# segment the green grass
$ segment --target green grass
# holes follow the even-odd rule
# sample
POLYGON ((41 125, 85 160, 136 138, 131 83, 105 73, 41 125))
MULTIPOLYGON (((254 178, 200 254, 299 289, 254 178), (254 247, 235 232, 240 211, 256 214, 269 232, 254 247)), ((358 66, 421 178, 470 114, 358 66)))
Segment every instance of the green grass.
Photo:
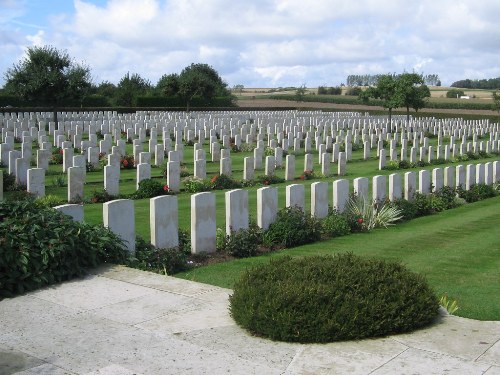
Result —
POLYGON ((490 199, 467 205, 435 215, 420 218, 385 229, 380 229, 367 233, 359 233, 265 255, 206 266, 176 275, 178 277, 228 288, 231 288, 233 284, 247 268, 268 261, 272 257, 287 255, 294 256, 321 255, 343 252, 352 252, 360 256, 373 257, 402 262, 412 270, 425 275, 438 296, 447 294, 449 298, 458 300, 459 308, 455 315, 482 320, 500 320, 500 238, 497 233, 500 223, 500 197, 490 199))

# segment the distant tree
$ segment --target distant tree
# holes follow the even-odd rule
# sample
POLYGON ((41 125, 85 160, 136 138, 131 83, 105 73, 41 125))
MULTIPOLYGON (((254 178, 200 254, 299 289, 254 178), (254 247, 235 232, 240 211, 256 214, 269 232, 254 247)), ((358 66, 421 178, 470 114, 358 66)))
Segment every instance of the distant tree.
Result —
POLYGON ((297 102, 301 102, 304 101, 305 96, 307 92, 307 89, 305 84, 304 84, 295 90, 295 98, 297 102))
POLYGON ((492 110, 496 111, 499 117, 499 123, 500 121, 500 90, 495 90, 497 91, 492 92, 493 102, 492 106, 492 110))
POLYGON ((156 91, 162 96, 168 97, 177 95, 179 91, 179 74, 166 74, 161 77, 156 86, 156 91))
POLYGON ((131 75, 128 72, 120 81, 117 86, 115 97, 115 101, 117 105, 121 106, 132 107, 135 103, 137 96, 144 95, 150 91, 151 87, 151 83, 147 80, 143 78, 139 75, 135 73, 131 75))
POLYGON ((447 90, 446 97, 449 98, 458 98, 465 95, 465 94, 464 90, 456 89, 452 89, 448 91, 447 90))
POLYGON ((425 106, 425 99, 430 97, 430 90, 424 83, 423 77, 416 73, 404 73, 399 75, 396 81, 396 101, 401 104, 401 106, 405 107, 407 111, 407 121, 409 121, 409 109, 412 108, 417 111, 425 106))
POLYGON ((363 101, 367 101, 371 98, 381 99, 383 102, 383 107, 389 110, 389 124, 393 123, 392 122, 392 110, 401 106, 402 104, 400 98, 397 94, 397 80, 394 75, 389 74, 385 75, 380 75, 377 82, 377 86, 372 86, 360 93, 359 97, 363 101))
POLYGON ((5 90, 9 93, 14 95, 33 105, 48 105, 54 107, 54 121, 57 122, 57 107, 64 103, 71 102, 77 102, 81 103, 91 87, 90 69, 86 66, 75 63, 65 51, 60 51, 51 46, 34 46, 27 49, 25 57, 5 73, 5 90))
POLYGON ((463 88, 478 89, 500 89, 500 77, 497 78, 474 80, 467 79, 454 82, 451 85, 451 87, 463 88))
POLYGON ((179 76, 179 89, 178 93, 185 101, 187 110, 189 111, 190 105, 194 97, 200 97, 206 100, 209 100, 216 96, 229 96, 230 94, 226 84, 215 70, 210 66, 206 64, 193 64, 183 69, 179 76))
POLYGON ((116 85, 108 81, 103 81, 98 85, 93 88, 93 91, 95 94, 103 96, 110 100, 114 97, 116 93, 117 87, 116 85))
POLYGON ((232 91, 241 95, 244 88, 244 85, 240 84, 237 84, 233 86, 232 91))

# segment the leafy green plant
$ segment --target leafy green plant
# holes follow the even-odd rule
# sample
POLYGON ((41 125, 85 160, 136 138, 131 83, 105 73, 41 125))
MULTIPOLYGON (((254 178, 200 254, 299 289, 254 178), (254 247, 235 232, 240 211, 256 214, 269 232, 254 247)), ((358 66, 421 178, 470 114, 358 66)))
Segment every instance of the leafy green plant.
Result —
POLYGON ((120 166, 124 169, 133 169, 135 166, 134 156, 132 155, 126 155, 122 157, 120 161, 120 166))
POLYGON ((464 189, 460 186, 457 190, 459 197, 464 199, 466 202, 470 203, 489 198, 496 196, 498 193, 494 185, 480 184, 475 184, 470 186, 469 190, 464 189))
POLYGON ((414 202, 403 199, 397 199, 393 201, 390 204, 397 208, 401 213, 401 220, 410 220, 416 217, 417 215, 417 208, 414 202))
POLYGON ((47 195, 43 197, 36 198, 35 203, 38 205, 42 207, 53 207, 67 203, 64 200, 57 196, 53 195, 47 195))
POLYGON ((310 180, 315 178, 315 176, 314 171, 310 170, 305 170, 299 177, 300 180, 310 180))
POLYGON ((64 174, 62 173, 57 174, 52 180, 52 185, 55 187, 62 187, 66 186, 66 178, 64 174))
POLYGON ((112 200, 117 199, 117 197, 110 194, 104 189, 100 190, 94 190, 92 193, 90 200, 91 203, 104 203, 112 200))
POLYGON ((401 264, 361 258, 348 253, 331 256, 292 258, 287 256, 273 259, 267 264, 262 264, 246 271, 233 287, 233 293, 230 297, 230 312, 237 324, 255 334, 276 340, 308 343, 312 342, 321 343, 344 340, 360 339, 410 331, 431 323, 437 314, 439 306, 437 298, 423 276, 411 272, 401 264))
POLYGON ((51 164, 63 164, 63 149, 56 147, 55 146, 52 150, 52 154, 50 159, 49 162, 51 164))
POLYGON ((299 207, 287 207, 278 211, 276 221, 272 223, 263 235, 263 243, 269 247, 278 246, 287 248, 313 242, 319 240, 321 235, 321 225, 318 220, 307 215, 299 207))
POLYGON ((327 217, 326 216, 321 222, 323 235, 324 234, 329 237, 335 237, 342 236, 350 234, 351 228, 348 219, 342 214, 335 210, 330 210, 327 217))
POLYGON ((216 174, 210 181, 212 190, 218 190, 231 189, 238 188, 242 186, 241 183, 224 174, 216 174))
POLYGON ((260 175, 256 177, 254 182, 260 183, 264 185, 270 185, 275 184, 282 183, 286 180, 285 179, 275 175, 260 175))
POLYGON ((396 206, 383 202, 379 203, 375 202, 370 202, 363 197, 357 196, 351 196, 347 205, 347 211, 349 216, 355 219, 355 223, 364 231, 369 231, 378 227, 386 227, 393 224, 402 218, 402 213, 396 206))
POLYGON ((211 190, 211 185, 210 180, 206 179, 201 179, 194 177, 188 177, 183 180, 185 190, 190 193, 195 193, 207 191, 211 190))
POLYGON ((171 275, 189 269, 188 260, 189 251, 182 245, 182 241, 178 247, 164 249, 155 247, 151 244, 147 242, 141 237, 137 235, 136 240, 136 246, 135 255, 127 259, 127 266, 143 270, 150 271, 166 275, 171 275))
POLYGON ((249 228, 233 232, 229 236, 225 236, 225 240, 222 249, 225 252, 237 258, 243 258, 257 255, 259 251, 259 245, 262 244, 262 230, 257 225, 253 224, 249 228))
POLYGON ((4 171, 3 176, 3 191, 12 191, 19 190, 19 188, 16 183, 16 179, 15 175, 6 171, 4 171))
POLYGON ((458 302, 457 300, 450 300, 446 294, 440 297, 439 304, 451 315, 452 315, 459 309, 458 302))
POLYGON ((82 275, 90 268, 104 262, 123 263, 127 254, 124 248, 123 241, 115 234, 102 226, 98 226, 76 222, 67 216, 56 210, 41 206, 35 202, 35 198, 18 201, 8 201, 0 203, 0 276, 0 296, 10 296, 82 275))
POLYGON ((138 190, 133 193, 132 196, 133 199, 139 199, 152 198, 154 197, 168 194, 170 190, 168 185, 162 183, 157 180, 153 179, 146 179, 139 182, 139 186, 138 190))

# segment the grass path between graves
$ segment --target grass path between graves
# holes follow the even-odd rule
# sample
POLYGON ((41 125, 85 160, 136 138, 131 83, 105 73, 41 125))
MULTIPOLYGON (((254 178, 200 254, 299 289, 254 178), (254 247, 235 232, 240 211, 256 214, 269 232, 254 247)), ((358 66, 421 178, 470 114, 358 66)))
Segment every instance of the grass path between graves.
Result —
POLYGON ((288 255, 295 257, 351 252, 359 256, 380 258, 392 261, 400 261, 413 271, 424 274, 438 296, 445 294, 450 298, 458 301, 459 309, 454 315, 481 320, 500 320, 500 196, 450 210, 434 215, 420 218, 385 229, 378 229, 368 233, 354 234, 261 256, 231 261, 198 268, 175 276, 182 278, 223 287, 231 288, 233 284, 247 268, 263 263, 268 262, 270 258, 288 255))

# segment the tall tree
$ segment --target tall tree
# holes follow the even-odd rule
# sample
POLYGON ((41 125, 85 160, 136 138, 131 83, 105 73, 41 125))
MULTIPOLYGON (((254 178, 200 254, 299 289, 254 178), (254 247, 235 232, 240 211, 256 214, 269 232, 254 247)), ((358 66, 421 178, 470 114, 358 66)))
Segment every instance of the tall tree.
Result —
POLYGON ((156 86, 156 91, 162 96, 174 96, 178 94, 179 90, 179 74, 164 74, 159 80, 156 86))
POLYGON ((135 73, 131 75, 128 72, 120 81, 117 86, 116 94, 115 98, 117 105, 131 107, 135 104, 135 101, 138 96, 146 94, 151 88, 151 83, 147 80, 143 78, 138 74, 135 73))
POLYGON ((397 80, 394 76, 390 74, 380 75, 377 82, 376 86, 372 86, 364 91, 359 95, 360 99, 366 102, 370 97, 383 100, 383 107, 389 110, 389 124, 393 123, 392 122, 392 110, 401 106, 402 104, 398 95, 396 95, 397 91, 397 80))
POLYGON ((407 111, 407 121, 409 121, 409 109, 412 108, 416 111, 425 106, 425 99, 430 97, 430 91, 424 83, 423 77, 416 73, 404 73, 399 75, 396 81, 396 100, 401 103, 401 106, 405 107, 407 111))
POLYGON ((68 100, 81 102, 91 87, 90 69, 86 66, 75 63, 65 51, 60 51, 51 46, 34 46, 27 49, 25 57, 6 72, 5 77, 6 82, 5 87, 6 91, 21 98, 26 102, 35 105, 48 105, 54 107, 54 121, 57 122, 57 107, 68 100))
POLYGON ((179 76, 179 89, 178 94, 184 99, 188 112, 193 98, 200 97, 206 100, 209 100, 216 96, 226 96, 230 95, 227 85, 213 68, 206 64, 193 64, 183 69, 179 76))

